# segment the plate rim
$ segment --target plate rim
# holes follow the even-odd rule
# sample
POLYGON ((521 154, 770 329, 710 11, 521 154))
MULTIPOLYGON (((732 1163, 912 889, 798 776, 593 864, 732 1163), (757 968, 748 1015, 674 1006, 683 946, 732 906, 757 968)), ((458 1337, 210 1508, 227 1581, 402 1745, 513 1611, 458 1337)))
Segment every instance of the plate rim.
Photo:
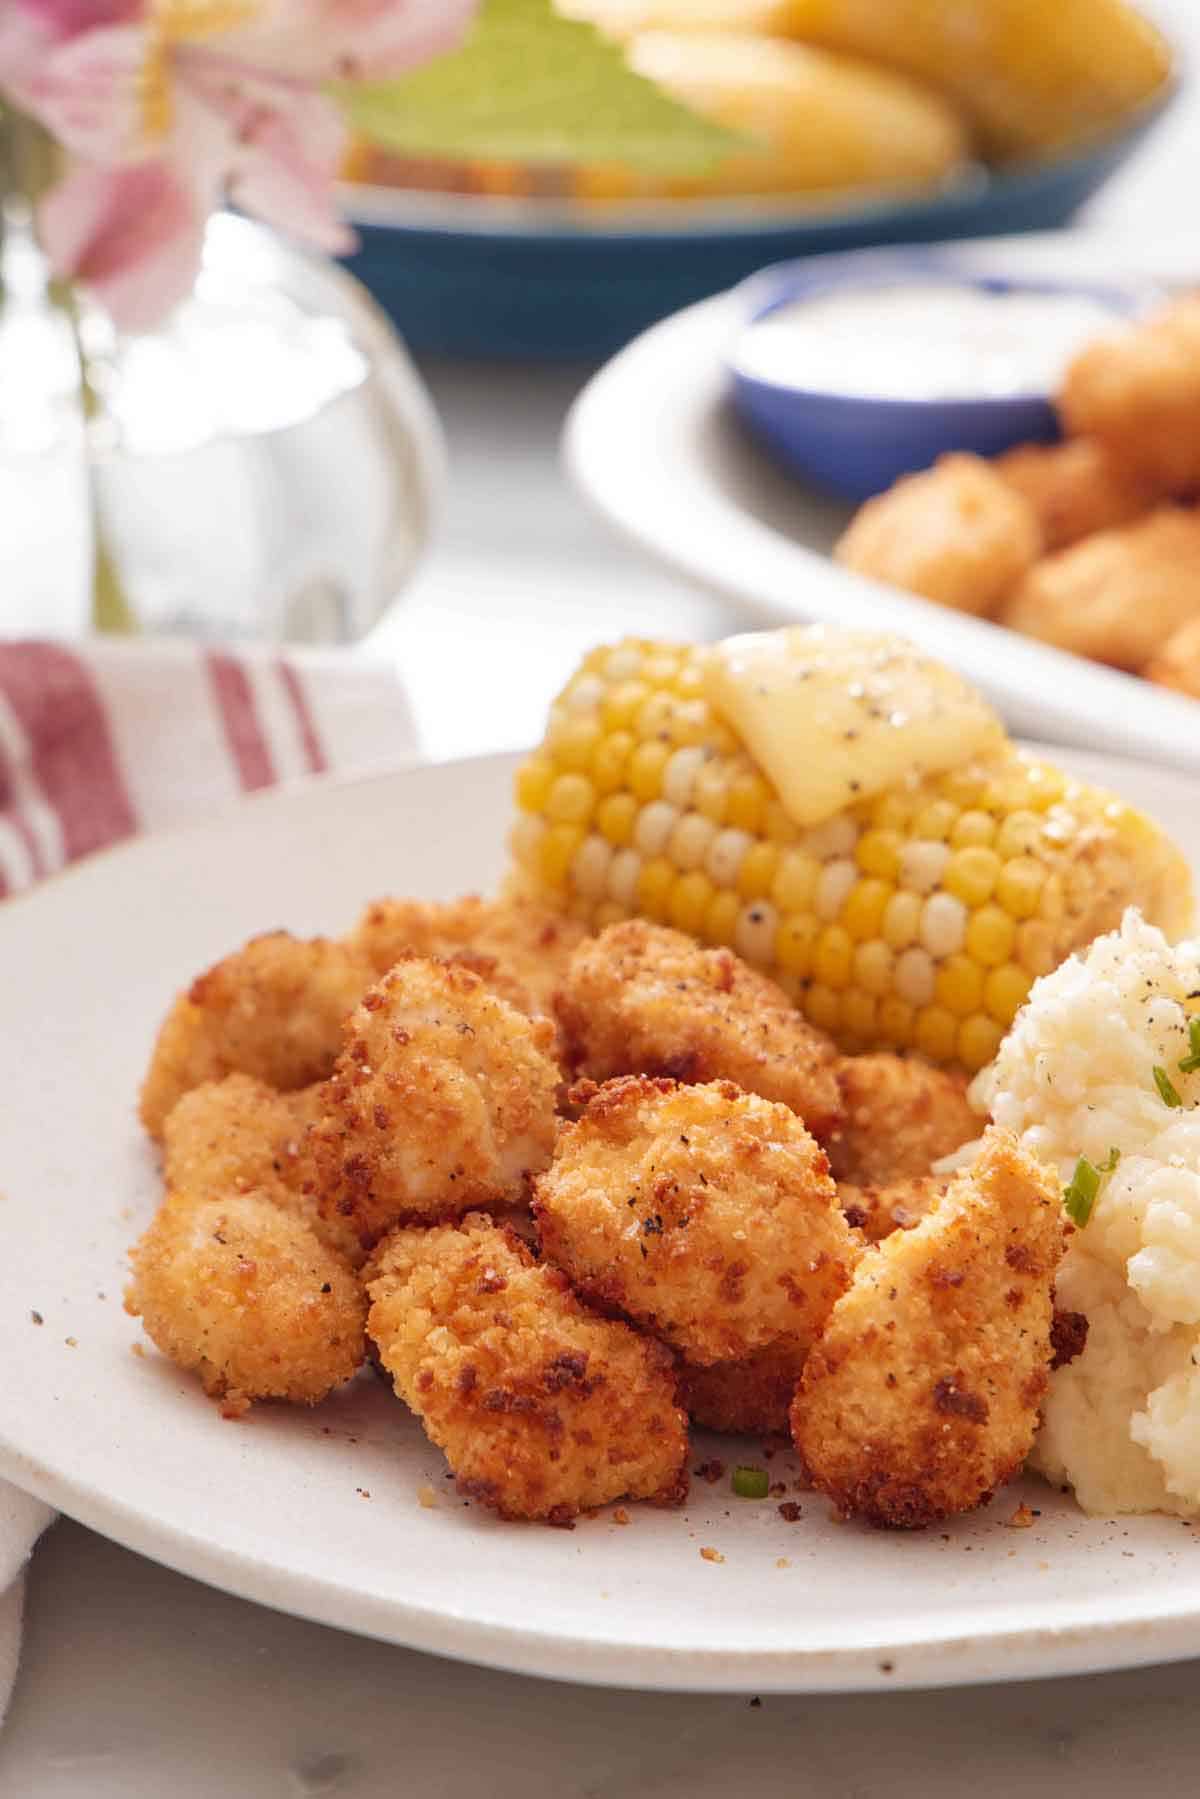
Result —
MULTIPOLYGON (((1193 1596, 1138 1612, 1136 1596, 1124 1600, 1113 1617, 1046 1624, 1031 1622, 938 1634, 936 1619, 932 1635, 843 1646, 771 1648, 753 1652, 630 1645, 622 1636, 572 1636, 561 1628, 492 1622, 417 1601, 381 1598, 305 1572, 272 1564, 238 1546, 215 1544, 189 1525, 170 1522, 62 1466, 40 1464, 13 1439, 10 1425, 0 1421, 0 1474, 112 1540, 214 1587, 304 1618, 452 1659, 569 1682, 667 1691, 818 1692, 949 1686, 1082 1673, 1184 1659, 1200 1651, 1200 1579, 1193 1596)), ((318 796, 374 786, 384 795, 430 776, 472 770, 499 778, 511 772, 525 752, 503 752, 433 761, 410 758, 385 769, 310 777, 248 797, 210 819, 138 837, 91 856, 22 896, 19 915, 30 920, 42 895, 61 895, 70 882, 81 891, 142 860, 168 859, 179 840, 219 840, 230 818, 266 808, 283 813, 318 796)), ((1118 784, 1126 759, 1079 750, 1083 773, 1118 784)), ((1141 768, 1137 774, 1191 792, 1186 776, 1141 768)))
MULTIPOLYGON (((832 619, 870 629, 896 630, 961 669, 994 700, 1016 734, 1079 750, 1109 742, 1136 759, 1200 772, 1196 702, 1128 675, 838 567, 828 557, 749 511, 725 492, 705 458, 702 434, 733 420, 723 357, 746 298, 747 284, 681 309, 641 332, 590 376, 567 411, 559 451, 569 479, 596 515, 654 562, 737 605, 756 624, 775 625, 832 619), (675 517, 700 518, 703 527, 684 536, 672 529, 675 517)), ((1149 239, 1119 232, 1050 231, 945 242, 923 248, 969 266, 1007 266, 1012 259, 1081 255, 1085 259, 1107 256, 1134 273, 1188 262, 1200 271, 1200 231, 1163 233, 1149 239)), ((836 262, 856 253, 878 260, 887 250, 829 253, 836 262)), ((748 445, 747 462, 767 456, 757 445, 748 445)))

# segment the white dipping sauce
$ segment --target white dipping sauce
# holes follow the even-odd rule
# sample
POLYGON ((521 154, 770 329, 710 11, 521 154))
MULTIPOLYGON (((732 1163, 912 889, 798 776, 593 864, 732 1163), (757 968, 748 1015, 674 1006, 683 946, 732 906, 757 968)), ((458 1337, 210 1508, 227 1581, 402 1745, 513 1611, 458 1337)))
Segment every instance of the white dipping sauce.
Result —
POLYGON ((747 327, 735 352, 738 373, 779 386, 879 399, 942 400, 1048 394, 1054 390, 1070 358, 1091 339, 1121 323, 1123 315, 1099 299, 1080 292, 1015 288, 998 291, 952 283, 930 282, 857 289, 846 287, 784 305, 747 327))

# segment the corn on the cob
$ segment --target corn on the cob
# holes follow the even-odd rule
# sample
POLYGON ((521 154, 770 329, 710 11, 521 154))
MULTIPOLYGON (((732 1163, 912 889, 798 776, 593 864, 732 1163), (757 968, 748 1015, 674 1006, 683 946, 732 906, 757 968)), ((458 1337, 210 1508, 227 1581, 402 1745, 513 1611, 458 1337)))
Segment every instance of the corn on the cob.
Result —
POLYGON ((713 944, 727 944, 783 985, 813 1023, 829 1032, 845 1051, 914 1048, 933 1060, 977 1069, 990 1060, 1033 980, 1118 920, 1129 903, 1175 934, 1190 922, 1190 879, 1182 857, 1159 828, 1132 807, 1008 746, 948 772, 904 779, 807 830, 795 825, 774 788, 706 697, 703 652, 689 646, 630 639, 590 653, 554 705, 544 743, 518 770, 512 847, 517 885, 546 896, 594 929, 634 914, 673 925, 713 944))

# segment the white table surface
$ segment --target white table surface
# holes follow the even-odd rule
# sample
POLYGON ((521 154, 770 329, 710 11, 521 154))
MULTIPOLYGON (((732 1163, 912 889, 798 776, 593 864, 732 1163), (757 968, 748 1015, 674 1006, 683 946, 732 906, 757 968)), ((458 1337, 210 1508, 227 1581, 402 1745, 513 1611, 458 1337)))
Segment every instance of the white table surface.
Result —
MULTIPOLYGON (((685 1799, 819 1795, 826 1799, 946 1799, 970 1790, 980 1799, 1116 1799, 1174 1776, 1188 1792, 1200 1749, 1200 1665, 959 1692, 803 1699, 654 1696, 554 1685, 458 1666, 300 1622, 213 1591, 119 1549, 70 1522, 59 1522, 39 1544, 29 1573, 26 1646, 14 1702, 0 1742, 2 1799, 394 1799, 685 1799)), ((411 682, 424 752, 440 757, 520 744, 584 647, 626 631, 712 637, 738 623, 728 606, 651 572, 591 518, 557 469, 556 432, 586 369, 426 368, 451 441, 452 487, 438 545, 406 604, 377 633, 374 649, 396 657, 411 682)), ((1167 223, 1189 199, 1200 165, 1200 99, 1188 98, 1139 159, 1094 205, 1094 220, 1124 227, 1167 223)), ((1160 1, 1200 53, 1195 0, 1160 1)))

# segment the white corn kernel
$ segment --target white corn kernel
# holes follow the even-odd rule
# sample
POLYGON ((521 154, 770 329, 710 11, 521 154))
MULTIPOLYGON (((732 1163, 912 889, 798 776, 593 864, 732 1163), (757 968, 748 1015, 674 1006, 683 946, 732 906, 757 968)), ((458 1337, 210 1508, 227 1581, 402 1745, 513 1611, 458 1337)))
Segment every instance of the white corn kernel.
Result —
POLYGON ((662 800, 655 800, 645 805, 638 814, 634 827, 633 840, 636 849, 647 858, 656 857, 663 854, 680 816, 678 809, 662 800))
POLYGON ((607 879, 607 890, 610 898, 620 906, 633 908, 636 898, 636 888, 643 860, 634 849, 626 847, 616 852, 609 865, 607 879))
POLYGON ((717 830, 713 822, 699 813, 687 812, 680 820, 673 832, 668 845, 668 858, 679 868, 686 871, 699 868, 704 865, 717 830))
POLYGON ((533 814, 521 812, 513 823, 509 839, 509 847, 515 861, 523 867, 533 867, 536 863, 541 842, 547 828, 544 820, 533 814))
POLYGON ((968 918, 966 907, 961 900, 949 893, 940 892, 932 895, 926 902, 922 911, 920 934, 921 943, 936 960, 960 951, 964 943, 968 918))
POLYGON ((690 804, 697 774, 705 760, 705 750, 699 746, 689 746, 676 751, 664 769, 662 788, 664 799, 685 811, 690 804))
POLYGON ((590 899, 602 898, 607 891, 607 880, 609 867, 613 854, 613 848, 606 839, 598 834, 592 832, 580 845, 572 862, 572 878, 579 893, 590 899))
POLYGON ((919 840, 905 845, 900 853, 900 879, 902 886, 918 893, 930 893, 938 885, 951 853, 946 843, 929 840, 919 840))
POLYGON ((826 921, 831 921, 838 916, 846 899, 860 877, 860 871, 853 861, 840 859, 829 863, 824 867, 818 880, 813 902, 816 915, 826 921))
POLYGON ((757 900, 743 907, 737 918, 734 935, 734 946, 738 954, 751 963, 766 964, 772 959, 775 939, 779 923, 779 912, 768 900, 757 900))
POLYGON ((605 660, 604 671, 606 678, 614 683, 627 681, 637 676, 642 668, 643 660, 642 652, 632 645, 621 645, 612 650, 605 660))
POLYGON ((567 694, 567 705, 572 712, 578 714, 586 714, 596 710, 604 696, 606 690, 604 684, 595 675, 585 674, 577 681, 567 694))
POLYGON ((746 832, 735 828, 728 828, 718 832, 710 845, 705 864, 706 870, 710 877, 717 885, 731 887, 735 885, 745 856, 750 848, 752 840, 746 832))
POLYGON ((819 861, 824 862, 832 859, 848 857, 852 854, 858 839, 859 829, 855 821, 845 814, 841 814, 805 832, 800 840, 801 847, 819 861))
POLYGON ((901 953, 895 962, 895 989, 898 997, 915 1006, 928 1004, 933 998, 935 988, 934 967, 932 959, 925 949, 913 946, 901 953))

